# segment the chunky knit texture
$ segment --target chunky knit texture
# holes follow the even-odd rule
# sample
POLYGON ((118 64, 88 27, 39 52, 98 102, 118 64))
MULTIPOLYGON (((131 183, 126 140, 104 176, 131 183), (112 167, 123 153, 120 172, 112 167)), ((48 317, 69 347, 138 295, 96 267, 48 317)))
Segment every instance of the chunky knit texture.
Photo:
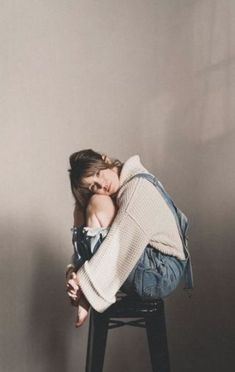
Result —
POLYGON ((126 183, 133 175, 143 172, 148 172, 141 163, 138 154, 129 158, 124 164, 120 176, 121 185, 117 197, 118 211, 107 236, 93 257, 83 265, 77 273, 79 283, 84 294, 93 308, 99 312, 105 311, 110 305, 116 301, 116 294, 134 267, 145 248, 149 244, 163 253, 172 255, 181 259, 185 258, 183 247, 178 231, 174 216, 163 198, 157 189, 147 180, 143 178, 135 178, 126 183))

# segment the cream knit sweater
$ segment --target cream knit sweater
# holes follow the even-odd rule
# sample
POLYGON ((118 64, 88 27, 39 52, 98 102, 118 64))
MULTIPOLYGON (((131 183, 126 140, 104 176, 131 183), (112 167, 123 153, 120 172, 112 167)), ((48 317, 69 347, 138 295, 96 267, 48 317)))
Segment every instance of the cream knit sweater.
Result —
POLYGON ((116 301, 116 294, 128 276, 143 252, 147 244, 149 244, 164 253, 172 255, 181 259, 185 258, 183 248, 174 217, 165 201, 159 192, 152 183, 143 178, 135 178, 126 183, 133 175, 143 172, 148 172, 141 163, 138 154, 129 158, 124 164, 120 176, 120 180, 121 186, 117 195, 117 199, 118 211, 107 236, 93 257, 80 268, 77 273, 79 283, 84 294, 93 308, 99 312, 105 311, 110 305, 116 301))

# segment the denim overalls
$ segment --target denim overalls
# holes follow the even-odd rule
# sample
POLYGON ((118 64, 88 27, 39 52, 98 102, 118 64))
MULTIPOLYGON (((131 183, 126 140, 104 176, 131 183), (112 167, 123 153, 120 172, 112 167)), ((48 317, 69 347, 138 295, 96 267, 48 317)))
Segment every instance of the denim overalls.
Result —
MULTIPOLYGON (((149 173, 140 173, 133 176, 128 182, 135 177, 143 177, 152 183, 161 194, 174 215, 179 233, 181 238, 186 259, 182 260, 170 255, 161 252, 155 248, 149 245, 145 248, 142 254, 126 280, 120 289, 123 292, 127 294, 134 294, 143 299, 142 300, 164 298, 171 294, 178 285, 184 275, 185 279, 185 289, 193 289, 193 281, 191 261, 190 255, 187 246, 187 235, 188 222, 186 217, 175 205, 173 201, 156 177, 149 173)), ((109 228, 92 228, 81 226, 72 228, 73 234, 73 244, 74 248, 73 263, 77 271, 82 266, 85 261, 90 259, 97 250, 108 233, 109 228)))

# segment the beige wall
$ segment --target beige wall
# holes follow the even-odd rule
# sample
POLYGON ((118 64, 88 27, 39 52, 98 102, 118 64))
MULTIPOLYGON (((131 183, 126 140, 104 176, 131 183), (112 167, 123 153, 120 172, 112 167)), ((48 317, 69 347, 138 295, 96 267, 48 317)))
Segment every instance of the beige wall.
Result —
MULTIPOLYGON (((173 372, 231 370, 230 365, 235 363, 231 343, 234 326, 234 279, 233 275, 234 247, 234 168, 235 72, 234 68, 235 46, 235 3, 231 0, 129 0, 125 1, 105 0, 20 0, 16 1, 2 0, 0 17, 1 63, 1 183, 0 233, 1 237, 1 340, 0 355, 1 371, 12 372, 62 372, 83 371, 87 338, 87 325, 77 331, 73 326, 73 314, 65 299, 63 271, 71 252, 72 198, 70 194, 67 173, 69 154, 78 149, 93 148, 123 159, 138 152, 147 167, 158 176, 191 220, 191 250, 194 264, 196 289, 193 298, 188 300, 181 290, 166 301, 169 345, 173 372)), ((144 330, 125 329, 113 331, 109 339, 104 371, 151 371, 144 330)))

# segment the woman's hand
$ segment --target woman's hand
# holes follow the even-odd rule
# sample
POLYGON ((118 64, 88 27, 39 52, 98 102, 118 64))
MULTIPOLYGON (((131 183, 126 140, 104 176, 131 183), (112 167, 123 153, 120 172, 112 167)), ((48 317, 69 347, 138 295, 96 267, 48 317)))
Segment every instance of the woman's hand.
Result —
POLYGON ((73 306, 78 306, 78 302, 81 296, 81 289, 78 283, 78 281, 76 273, 71 269, 67 272, 66 277, 66 290, 69 297, 73 306))
POLYGON ((66 275, 66 281, 67 293, 71 301, 71 304, 76 307, 75 314, 75 324, 76 328, 77 328, 83 325, 87 318, 90 305, 89 303, 83 294, 79 285, 78 282, 77 276, 75 272, 73 267, 71 267, 67 270, 66 275))

